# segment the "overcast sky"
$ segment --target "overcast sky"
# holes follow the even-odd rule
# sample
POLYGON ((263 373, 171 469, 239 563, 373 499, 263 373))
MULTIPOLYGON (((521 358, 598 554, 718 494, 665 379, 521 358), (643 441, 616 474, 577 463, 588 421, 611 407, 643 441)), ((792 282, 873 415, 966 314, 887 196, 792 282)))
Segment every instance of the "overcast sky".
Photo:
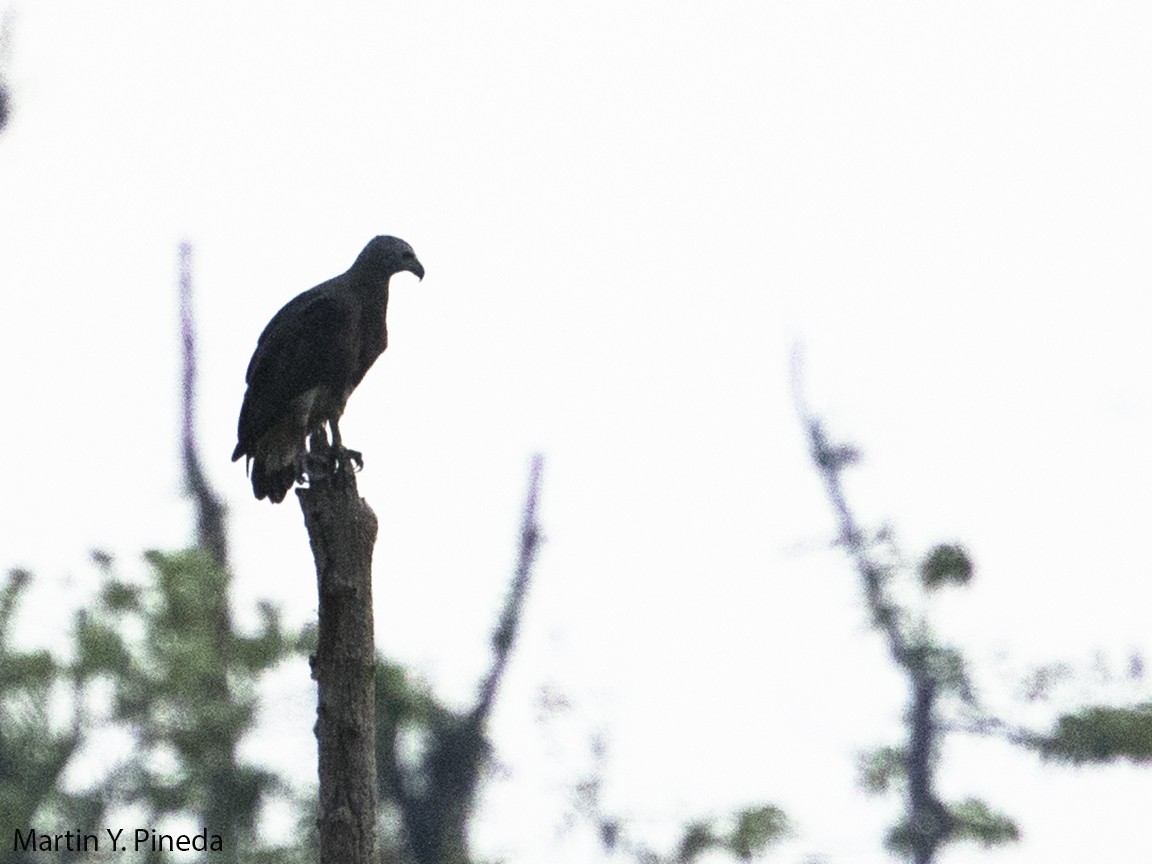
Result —
MULTIPOLYGON (((7 504, 0 529, 0 564, 29 566, 40 577, 21 634, 31 644, 61 645, 69 622, 59 598, 81 603, 94 582, 86 551, 100 545, 133 566, 143 548, 179 548, 192 532, 177 460, 176 244, 192 241, 201 342, 199 435, 210 478, 229 503, 238 606, 268 597, 300 625, 316 610, 313 566, 297 506, 255 502, 241 465, 230 463, 245 367, 263 323, 291 296, 347 268, 370 236, 389 232, 412 242, 428 273, 393 280, 389 348, 352 399, 341 430, 366 459, 359 487, 382 520, 375 560, 378 644, 460 705, 471 697, 510 570, 530 453, 544 451, 543 545, 521 640, 494 723, 502 774, 490 787, 475 838, 478 854, 514 861, 590 861, 590 837, 554 834, 593 731, 607 734, 606 800, 657 845, 682 821, 757 800, 784 806, 800 833, 773 861, 875 864, 895 803, 865 799, 852 769, 860 749, 898 741, 904 693, 866 619, 852 568, 829 544, 834 527, 790 400, 789 354, 803 344, 810 406, 866 454, 848 490, 870 524, 889 518, 910 557, 943 539, 964 541, 978 565, 972 590, 941 600, 940 629, 969 653, 979 687, 1000 705, 1029 665, 1063 659, 1085 673, 1068 698, 1091 696, 1104 668, 1120 675, 1133 651, 1149 653, 1152 388, 1150 197, 1152 137, 1152 10, 1145 3, 889 2, 271 3, 9 2, 12 118, 0 137, 0 361, 7 504), (564 693, 574 708, 540 725, 535 704, 543 686, 564 693)), ((1019 821, 1025 841, 1001 851, 949 850, 941 863, 1127 860, 1147 846, 1148 770, 1052 768, 996 742, 949 742, 941 784, 949 797, 981 796, 1019 821)), ((278 675, 255 754, 306 782, 312 757, 310 685, 302 662, 278 675)), ((1148 699, 1148 683, 1107 694, 1148 699)))

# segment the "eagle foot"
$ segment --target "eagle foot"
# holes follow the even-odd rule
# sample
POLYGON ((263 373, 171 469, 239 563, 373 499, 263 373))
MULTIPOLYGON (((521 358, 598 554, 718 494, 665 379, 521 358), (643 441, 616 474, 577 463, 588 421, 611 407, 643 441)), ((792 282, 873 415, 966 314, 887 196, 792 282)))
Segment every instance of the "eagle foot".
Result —
POLYGON ((341 446, 339 449, 333 451, 333 462, 335 466, 335 471, 343 470, 351 466, 353 473, 358 472, 363 469, 363 458, 361 452, 349 449, 341 446))
POLYGON ((351 476, 363 468, 363 458, 360 452, 341 447, 329 452, 331 476, 335 485, 343 486, 351 476))
POLYGON ((328 477, 337 482, 340 478, 348 473, 355 473, 363 469, 363 458, 360 452, 341 447, 337 449, 330 448, 318 451, 311 451, 301 454, 297 461, 296 468, 298 482, 306 483, 313 479, 328 477))

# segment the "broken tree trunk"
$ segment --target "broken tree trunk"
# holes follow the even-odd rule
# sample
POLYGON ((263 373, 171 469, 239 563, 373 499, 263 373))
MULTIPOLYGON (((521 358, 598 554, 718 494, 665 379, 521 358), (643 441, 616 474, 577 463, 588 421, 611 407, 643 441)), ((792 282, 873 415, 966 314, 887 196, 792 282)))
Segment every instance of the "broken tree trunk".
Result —
MULTIPOLYGON (((349 469, 310 479, 309 487, 296 490, 315 559, 319 596, 318 642, 311 669, 318 688, 316 733, 319 759, 319 793, 318 826, 321 864, 376 864, 375 670, 371 561, 378 525, 375 514, 358 493, 355 477, 349 469)), ((318 455, 314 437, 313 454, 318 455)))

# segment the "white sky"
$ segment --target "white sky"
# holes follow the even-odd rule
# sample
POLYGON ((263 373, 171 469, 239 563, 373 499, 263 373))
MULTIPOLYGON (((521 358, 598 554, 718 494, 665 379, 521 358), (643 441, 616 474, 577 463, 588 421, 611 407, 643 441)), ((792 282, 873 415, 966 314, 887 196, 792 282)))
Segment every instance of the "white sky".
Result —
MULTIPOLYGON (((429 275, 393 281, 389 349, 352 400, 342 430, 367 459, 359 486, 382 520, 375 564, 379 645, 463 704, 487 661, 487 637, 509 576, 529 453, 547 453, 542 517, 547 531, 524 632, 493 729, 507 775, 491 788, 476 836, 477 852, 513 862, 590 860, 587 838, 553 836, 588 733, 605 728, 610 746, 606 798, 655 843, 681 820, 762 799, 783 805, 802 832, 774 861, 821 853, 830 864, 874 864, 893 804, 866 799, 854 785, 854 753, 897 736, 904 695, 865 619, 854 574, 838 554, 819 550, 833 526, 789 399, 788 358, 794 340, 805 344, 809 401, 867 456, 850 487, 864 519, 891 519, 910 555, 941 539, 965 541, 979 565, 973 590, 943 601, 940 627, 966 649, 988 694, 1003 693, 1029 664, 1064 659, 1088 670, 1097 652, 1117 671, 1132 651, 1150 652, 1147 553, 1152 426, 1150 147, 1152 143, 1152 8, 1138 2, 416 3, 83 3, 10 1, 12 120, 0 137, 0 356, 7 500, 0 536, 0 564, 30 566, 42 579, 25 635, 48 645, 64 638, 61 592, 80 603, 93 583, 86 550, 101 545, 130 560, 146 547, 177 548, 191 536, 177 460, 176 243, 193 241, 202 358, 200 435, 211 478, 230 504, 238 604, 269 597, 298 625, 314 614, 314 574, 298 509, 254 502, 241 466, 229 463, 246 362, 263 323, 289 297, 345 269, 371 235, 392 232, 412 242, 429 275), (539 726, 534 702, 546 684, 574 702, 571 715, 539 726)), ((1152 776, 1126 767, 1081 771, 1047 766, 995 742, 951 742, 942 783, 952 797, 981 796, 1019 820, 1026 840, 1004 851, 950 850, 942 863, 1126 860, 1152 845, 1144 826, 1152 776)), ((252 751, 307 779, 313 744, 304 665, 278 674, 265 732, 252 751)))

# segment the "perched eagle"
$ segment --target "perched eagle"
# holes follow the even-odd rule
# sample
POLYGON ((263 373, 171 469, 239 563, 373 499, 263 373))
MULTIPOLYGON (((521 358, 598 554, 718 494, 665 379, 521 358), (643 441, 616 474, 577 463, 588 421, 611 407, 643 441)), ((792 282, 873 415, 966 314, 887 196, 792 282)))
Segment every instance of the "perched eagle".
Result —
POLYGON ((390 276, 405 270, 422 279, 425 271, 408 243, 393 236, 378 236, 369 242, 348 271, 296 296, 277 312, 260 336, 246 373, 247 388, 239 418, 237 444, 231 460, 247 455, 254 497, 279 502, 304 474, 309 455, 307 441, 312 434, 322 434, 326 422, 331 428, 332 469, 360 459, 359 454, 343 448, 338 423, 349 397, 387 345, 386 316, 390 276))

